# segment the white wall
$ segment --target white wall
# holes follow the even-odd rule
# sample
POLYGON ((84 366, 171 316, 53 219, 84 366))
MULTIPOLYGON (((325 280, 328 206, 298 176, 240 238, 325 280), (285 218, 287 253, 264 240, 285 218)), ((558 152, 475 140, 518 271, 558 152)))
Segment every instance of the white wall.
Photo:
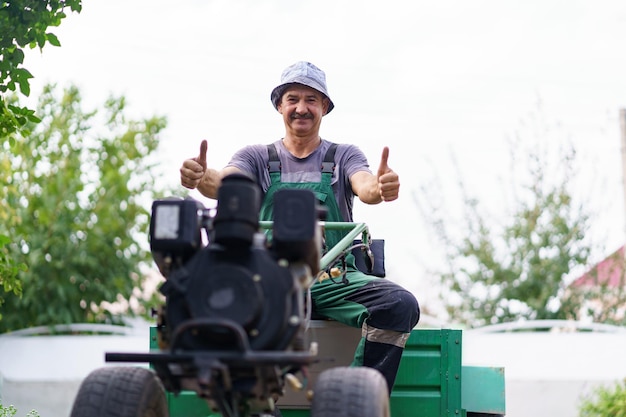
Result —
POLYGON ((4 406, 15 405, 19 417, 26 415, 31 410, 37 410, 42 417, 69 417, 73 402, 82 380, 93 370, 103 366, 110 366, 104 362, 106 352, 146 352, 149 347, 149 326, 142 329, 120 332, 129 334, 65 336, 21 336, 0 335, 0 399, 4 406))
MULTIPOLYGON (((486 333, 471 330, 463 332, 463 365, 504 367, 507 417, 578 417, 578 406, 581 395, 588 394, 593 386, 626 378, 626 331, 615 333, 582 332, 576 333, 522 332, 508 333, 486 333)), ((58 336, 14 337, 0 336, 0 397, 5 406, 12 404, 18 409, 18 417, 34 408, 44 417, 68 417, 81 380, 92 370, 105 365, 104 352, 146 352, 149 345, 148 326, 137 333, 125 335, 93 336, 58 336)))
POLYGON ((491 333, 471 330, 463 332, 463 365, 490 366, 504 367, 505 372, 506 417, 578 417, 578 407, 582 398, 589 395, 594 387, 613 383, 626 377, 626 328, 622 331, 612 332, 501 332, 491 333))

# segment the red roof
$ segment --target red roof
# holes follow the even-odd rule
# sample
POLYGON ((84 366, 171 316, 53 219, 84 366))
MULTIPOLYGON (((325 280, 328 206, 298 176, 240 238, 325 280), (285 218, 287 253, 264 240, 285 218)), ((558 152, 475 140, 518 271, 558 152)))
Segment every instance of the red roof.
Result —
POLYGON ((572 283, 573 286, 588 286, 605 285, 609 287, 617 287, 624 284, 623 276, 623 272, 625 260, 624 255, 624 245, 617 250, 602 261, 597 264, 592 268, 572 283))

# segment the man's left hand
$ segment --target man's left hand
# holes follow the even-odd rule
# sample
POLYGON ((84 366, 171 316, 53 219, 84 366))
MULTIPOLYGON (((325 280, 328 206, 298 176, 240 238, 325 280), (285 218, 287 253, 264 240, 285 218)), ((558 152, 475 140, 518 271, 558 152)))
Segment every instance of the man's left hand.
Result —
POLYGON ((380 195, 382 200, 387 202, 395 200, 398 198, 400 185, 398 176, 388 165, 389 147, 384 147, 382 154, 381 161, 377 172, 378 186, 380 195))

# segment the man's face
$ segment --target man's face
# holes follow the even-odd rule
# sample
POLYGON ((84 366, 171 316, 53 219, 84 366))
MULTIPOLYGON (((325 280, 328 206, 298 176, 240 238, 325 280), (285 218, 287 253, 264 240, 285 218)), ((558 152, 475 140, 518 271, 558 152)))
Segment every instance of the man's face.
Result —
POLYGON ((322 94, 316 90, 306 86, 296 84, 287 88, 284 93, 278 106, 278 111, 282 114, 286 128, 299 136, 311 134, 317 135, 322 118, 327 112, 329 105, 329 100, 322 94))

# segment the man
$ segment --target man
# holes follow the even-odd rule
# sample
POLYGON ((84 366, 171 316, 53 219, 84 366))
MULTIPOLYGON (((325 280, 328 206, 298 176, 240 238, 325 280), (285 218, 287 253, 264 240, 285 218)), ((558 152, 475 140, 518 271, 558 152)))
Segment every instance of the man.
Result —
MULTIPOLYGON (((271 101, 283 118, 285 133, 283 138, 269 145, 251 145, 237 151, 225 168, 219 171, 206 167, 207 142, 202 142, 199 157, 185 160, 180 170, 182 185, 190 189, 197 188, 205 197, 216 198, 221 179, 226 175, 243 171, 257 179, 265 194, 260 214, 260 220, 273 220, 273 194, 280 188, 296 188, 313 190, 327 210, 326 220, 333 222, 353 222, 352 211, 354 195, 367 205, 398 199, 399 177, 387 164, 389 150, 385 146, 377 173, 373 175, 365 156, 357 146, 348 144, 335 144, 319 137, 321 119, 335 107, 327 91, 325 73, 309 62, 298 62, 283 70, 280 84, 271 92, 271 101)), ((412 294, 393 282, 363 274, 354 267, 354 259, 350 254, 347 264, 347 282, 339 283, 329 279, 314 283, 311 294, 316 313, 363 330, 362 337, 356 350, 353 364, 375 368, 382 373, 391 393, 403 350, 411 330, 418 322, 420 313, 418 303, 412 294)), ((331 248, 341 238, 326 231, 326 245, 331 248)))

